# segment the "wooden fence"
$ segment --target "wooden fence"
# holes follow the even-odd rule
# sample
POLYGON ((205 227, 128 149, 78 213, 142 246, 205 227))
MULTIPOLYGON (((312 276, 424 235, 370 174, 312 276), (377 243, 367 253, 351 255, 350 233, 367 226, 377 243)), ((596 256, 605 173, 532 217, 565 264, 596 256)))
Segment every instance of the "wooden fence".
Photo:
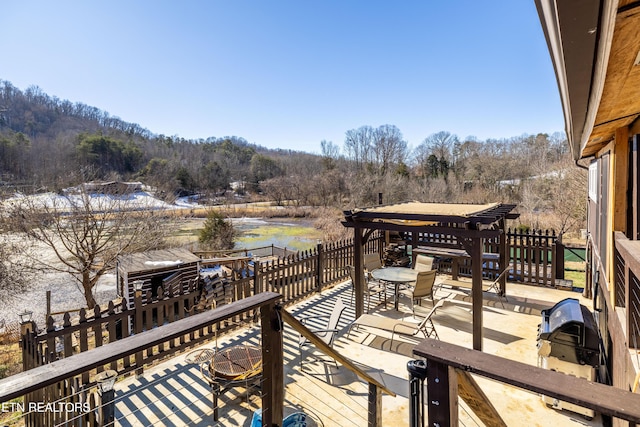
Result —
MULTIPOLYGON (((136 294, 134 308, 128 309, 125 303, 111 303, 103 308, 97 307, 93 310, 80 310, 79 315, 73 319, 70 312, 64 314, 61 323, 55 324, 53 317, 49 318, 43 330, 39 330, 34 322, 23 325, 22 335, 23 369, 28 370, 71 355, 84 352, 141 332, 188 317, 202 307, 203 290, 195 281, 186 288, 171 286, 166 289, 159 287, 155 295, 150 291, 136 294)), ((352 239, 324 245, 320 244, 314 249, 243 267, 247 271, 233 272, 231 276, 220 275, 211 286, 211 305, 218 307, 267 291, 277 292, 283 296, 283 305, 290 305, 330 285, 348 279, 347 266, 353 263, 354 250, 352 239)), ((132 371, 141 372, 145 364, 169 357, 212 339, 219 333, 224 333, 254 320, 256 314, 249 311, 217 325, 190 332, 174 340, 150 347, 133 355, 83 373, 79 383, 59 383, 25 396, 25 402, 37 402, 48 401, 85 388, 95 374, 105 369, 114 369, 121 375, 132 371)), ((557 238, 553 232, 525 234, 509 230, 507 246, 511 255, 512 270, 510 280, 541 285, 553 284, 557 238)), ((384 235, 369 238, 364 249, 365 253, 383 253, 384 235)), ((35 413, 25 417, 25 426, 44 426, 61 420, 43 420, 39 413, 35 413)), ((482 266, 486 275, 499 274, 500 267, 494 264, 482 266)), ((485 252, 497 253, 498 242, 486 241, 485 252)), ((460 275, 470 274, 470 265, 462 263, 460 275)), ((447 269, 447 263, 444 259, 438 268, 447 269)), ((437 243, 442 243, 443 237, 439 236, 437 243)))
MULTIPOLYGON (((79 316, 73 318, 71 312, 63 314, 62 322, 56 324, 51 316, 42 331, 34 332, 25 341, 25 370, 78 352, 82 352, 162 324, 171 323, 192 314, 202 297, 202 290, 198 283, 193 282, 184 289, 173 286, 158 289, 155 296, 149 291, 138 295, 140 299, 131 310, 124 305, 111 303, 105 307, 97 307, 93 310, 80 310, 79 316)), ((314 249, 264 262, 257 261, 251 266, 246 265, 247 270, 220 277, 212 288, 213 296, 210 304, 218 306, 230 303, 264 291, 278 292, 284 296, 284 305, 290 305, 315 292, 321 291, 324 287, 348 278, 347 266, 353 263, 353 243, 350 239, 324 245, 320 244, 314 249)), ((507 244, 511 259, 510 280, 530 284, 551 285, 554 279, 557 239, 555 233, 537 231, 527 234, 509 230, 507 244)), ((184 348, 186 343, 196 343, 201 340, 193 335, 166 349, 158 349, 157 353, 147 352, 141 360, 146 364, 164 355, 169 355, 184 348)), ((377 252, 382 253, 384 237, 378 236, 367 240, 365 253, 377 252)), ((487 262, 483 267, 484 276, 498 275, 501 269, 495 262, 487 262)), ((497 241, 486 240, 484 252, 497 253, 497 241)), ((471 275, 471 267, 466 260, 460 267, 460 275, 471 275)), ((251 320, 251 314, 234 320, 235 324, 251 320)), ((448 268, 447 260, 441 260, 438 268, 444 271, 448 268)), ((130 363, 120 367, 112 366, 121 372, 130 370, 130 363)), ((220 332, 229 329, 232 325, 219 325, 220 332)), ((437 244, 448 238, 439 236, 437 244)), ((212 331, 203 331, 203 335, 207 335, 212 331)))
MULTIPOLYGON (((535 230, 527 232, 509 229, 506 234, 506 244, 510 259, 510 271, 507 280, 527 284, 545 286, 555 286, 557 278, 563 278, 564 264, 564 247, 553 230, 535 230)), ((432 235, 420 235, 420 243, 429 246, 458 247, 454 236, 432 235)), ((483 278, 494 281, 506 267, 499 266, 497 262, 489 259, 483 264, 483 278)), ((497 239, 485 239, 483 252, 489 254, 499 254, 499 243, 497 239)), ((471 277, 471 258, 465 258, 460 261, 458 274, 462 276, 471 277)), ((451 273, 452 265, 451 260, 441 259, 437 268, 442 272, 451 273)))

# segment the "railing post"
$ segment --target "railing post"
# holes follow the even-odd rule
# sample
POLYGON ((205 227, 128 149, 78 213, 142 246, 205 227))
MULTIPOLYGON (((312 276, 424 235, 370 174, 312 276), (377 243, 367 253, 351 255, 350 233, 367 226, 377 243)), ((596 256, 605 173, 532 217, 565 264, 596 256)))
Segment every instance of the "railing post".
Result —
POLYGON ((369 383, 368 392, 368 427, 382 427, 382 392, 375 384, 369 383))
MULTIPOLYGON (((134 295, 134 306, 135 312, 134 333, 137 334, 143 332, 143 316, 142 309, 143 311, 142 298, 142 289, 136 289, 134 295)), ((143 374, 143 352, 141 351, 136 353, 135 358, 136 362, 136 366, 135 375, 139 376, 143 374)))
POLYGON ((427 387, 428 426, 433 427, 439 427, 458 426, 458 405, 457 394, 458 390, 457 377, 454 368, 431 359, 427 359, 428 378, 427 387))
MULTIPOLYGON (((20 322, 20 344, 22 352, 22 358, 23 372, 28 370, 36 366, 35 360, 37 352, 37 341, 35 340, 36 332, 36 325, 34 321, 30 320, 25 322, 20 322)), ((25 413, 24 417, 25 425, 29 426, 36 422, 36 413, 25 413)), ((31 401, 36 401, 38 400, 34 393, 28 393, 24 395, 24 404, 29 405, 31 401)))
POLYGON ((32 343, 35 333, 36 329, 36 325, 34 321, 30 320, 29 321, 20 323, 20 335, 21 333, 20 343, 22 351, 22 366, 24 372, 34 367, 34 356, 32 350, 36 348, 32 343))
POLYGON ((254 268, 253 266, 254 272, 253 276, 254 284, 254 295, 256 295, 260 293, 264 290, 261 283, 262 279, 261 274, 261 262, 258 260, 254 260, 254 268))
POLYGON ((423 360, 412 360, 407 363, 407 369, 410 375, 409 380, 409 389, 410 393, 409 398, 410 417, 409 422, 410 427, 424 427, 424 402, 425 398, 424 387, 424 381, 427 375, 427 371, 426 362, 423 360))
POLYGON ((283 359, 283 324, 281 312, 281 307, 275 303, 271 303, 260 307, 262 339, 263 378, 262 401, 262 426, 281 426, 283 421, 284 384, 283 359))
POLYGON ((323 248, 322 242, 319 240, 316 247, 317 251, 317 290, 319 294, 322 290, 323 282, 324 261, 323 248))
POLYGON ((554 267, 554 278, 560 279, 564 279, 565 275, 564 257, 565 248, 562 242, 562 233, 557 238, 553 247, 555 256, 553 257, 554 267))

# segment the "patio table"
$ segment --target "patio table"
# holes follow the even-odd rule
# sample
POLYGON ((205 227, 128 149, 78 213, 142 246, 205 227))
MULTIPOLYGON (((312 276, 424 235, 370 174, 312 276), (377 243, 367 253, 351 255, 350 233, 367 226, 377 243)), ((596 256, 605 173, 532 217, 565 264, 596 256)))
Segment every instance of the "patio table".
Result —
POLYGON ((395 297, 394 306, 397 311, 399 307, 399 293, 400 285, 415 282, 417 275, 417 271, 406 267, 387 267, 378 269, 372 271, 371 274, 373 278, 379 281, 393 284, 395 297))

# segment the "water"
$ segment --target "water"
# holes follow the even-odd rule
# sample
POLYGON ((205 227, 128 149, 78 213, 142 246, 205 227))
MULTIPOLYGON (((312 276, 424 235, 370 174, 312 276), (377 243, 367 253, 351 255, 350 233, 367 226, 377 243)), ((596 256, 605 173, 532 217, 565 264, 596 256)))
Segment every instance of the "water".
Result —
POLYGON ((323 238, 322 232, 314 228, 312 222, 307 220, 259 219, 261 218, 240 218, 236 219, 232 219, 233 223, 240 235, 236 240, 235 244, 235 248, 255 248, 273 245, 296 251, 311 249, 317 245, 317 242, 323 238))

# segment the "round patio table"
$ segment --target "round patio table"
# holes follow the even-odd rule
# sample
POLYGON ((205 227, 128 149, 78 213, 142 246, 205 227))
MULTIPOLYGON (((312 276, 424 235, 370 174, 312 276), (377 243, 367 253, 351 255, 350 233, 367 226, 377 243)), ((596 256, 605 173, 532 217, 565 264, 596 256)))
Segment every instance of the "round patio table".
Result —
POLYGON ((398 297, 400 285, 415 282, 417 275, 417 271, 406 267, 387 267, 374 270, 371 273, 372 277, 378 281, 390 283, 394 285, 395 300, 394 305, 395 309, 398 310, 399 299, 398 297))

